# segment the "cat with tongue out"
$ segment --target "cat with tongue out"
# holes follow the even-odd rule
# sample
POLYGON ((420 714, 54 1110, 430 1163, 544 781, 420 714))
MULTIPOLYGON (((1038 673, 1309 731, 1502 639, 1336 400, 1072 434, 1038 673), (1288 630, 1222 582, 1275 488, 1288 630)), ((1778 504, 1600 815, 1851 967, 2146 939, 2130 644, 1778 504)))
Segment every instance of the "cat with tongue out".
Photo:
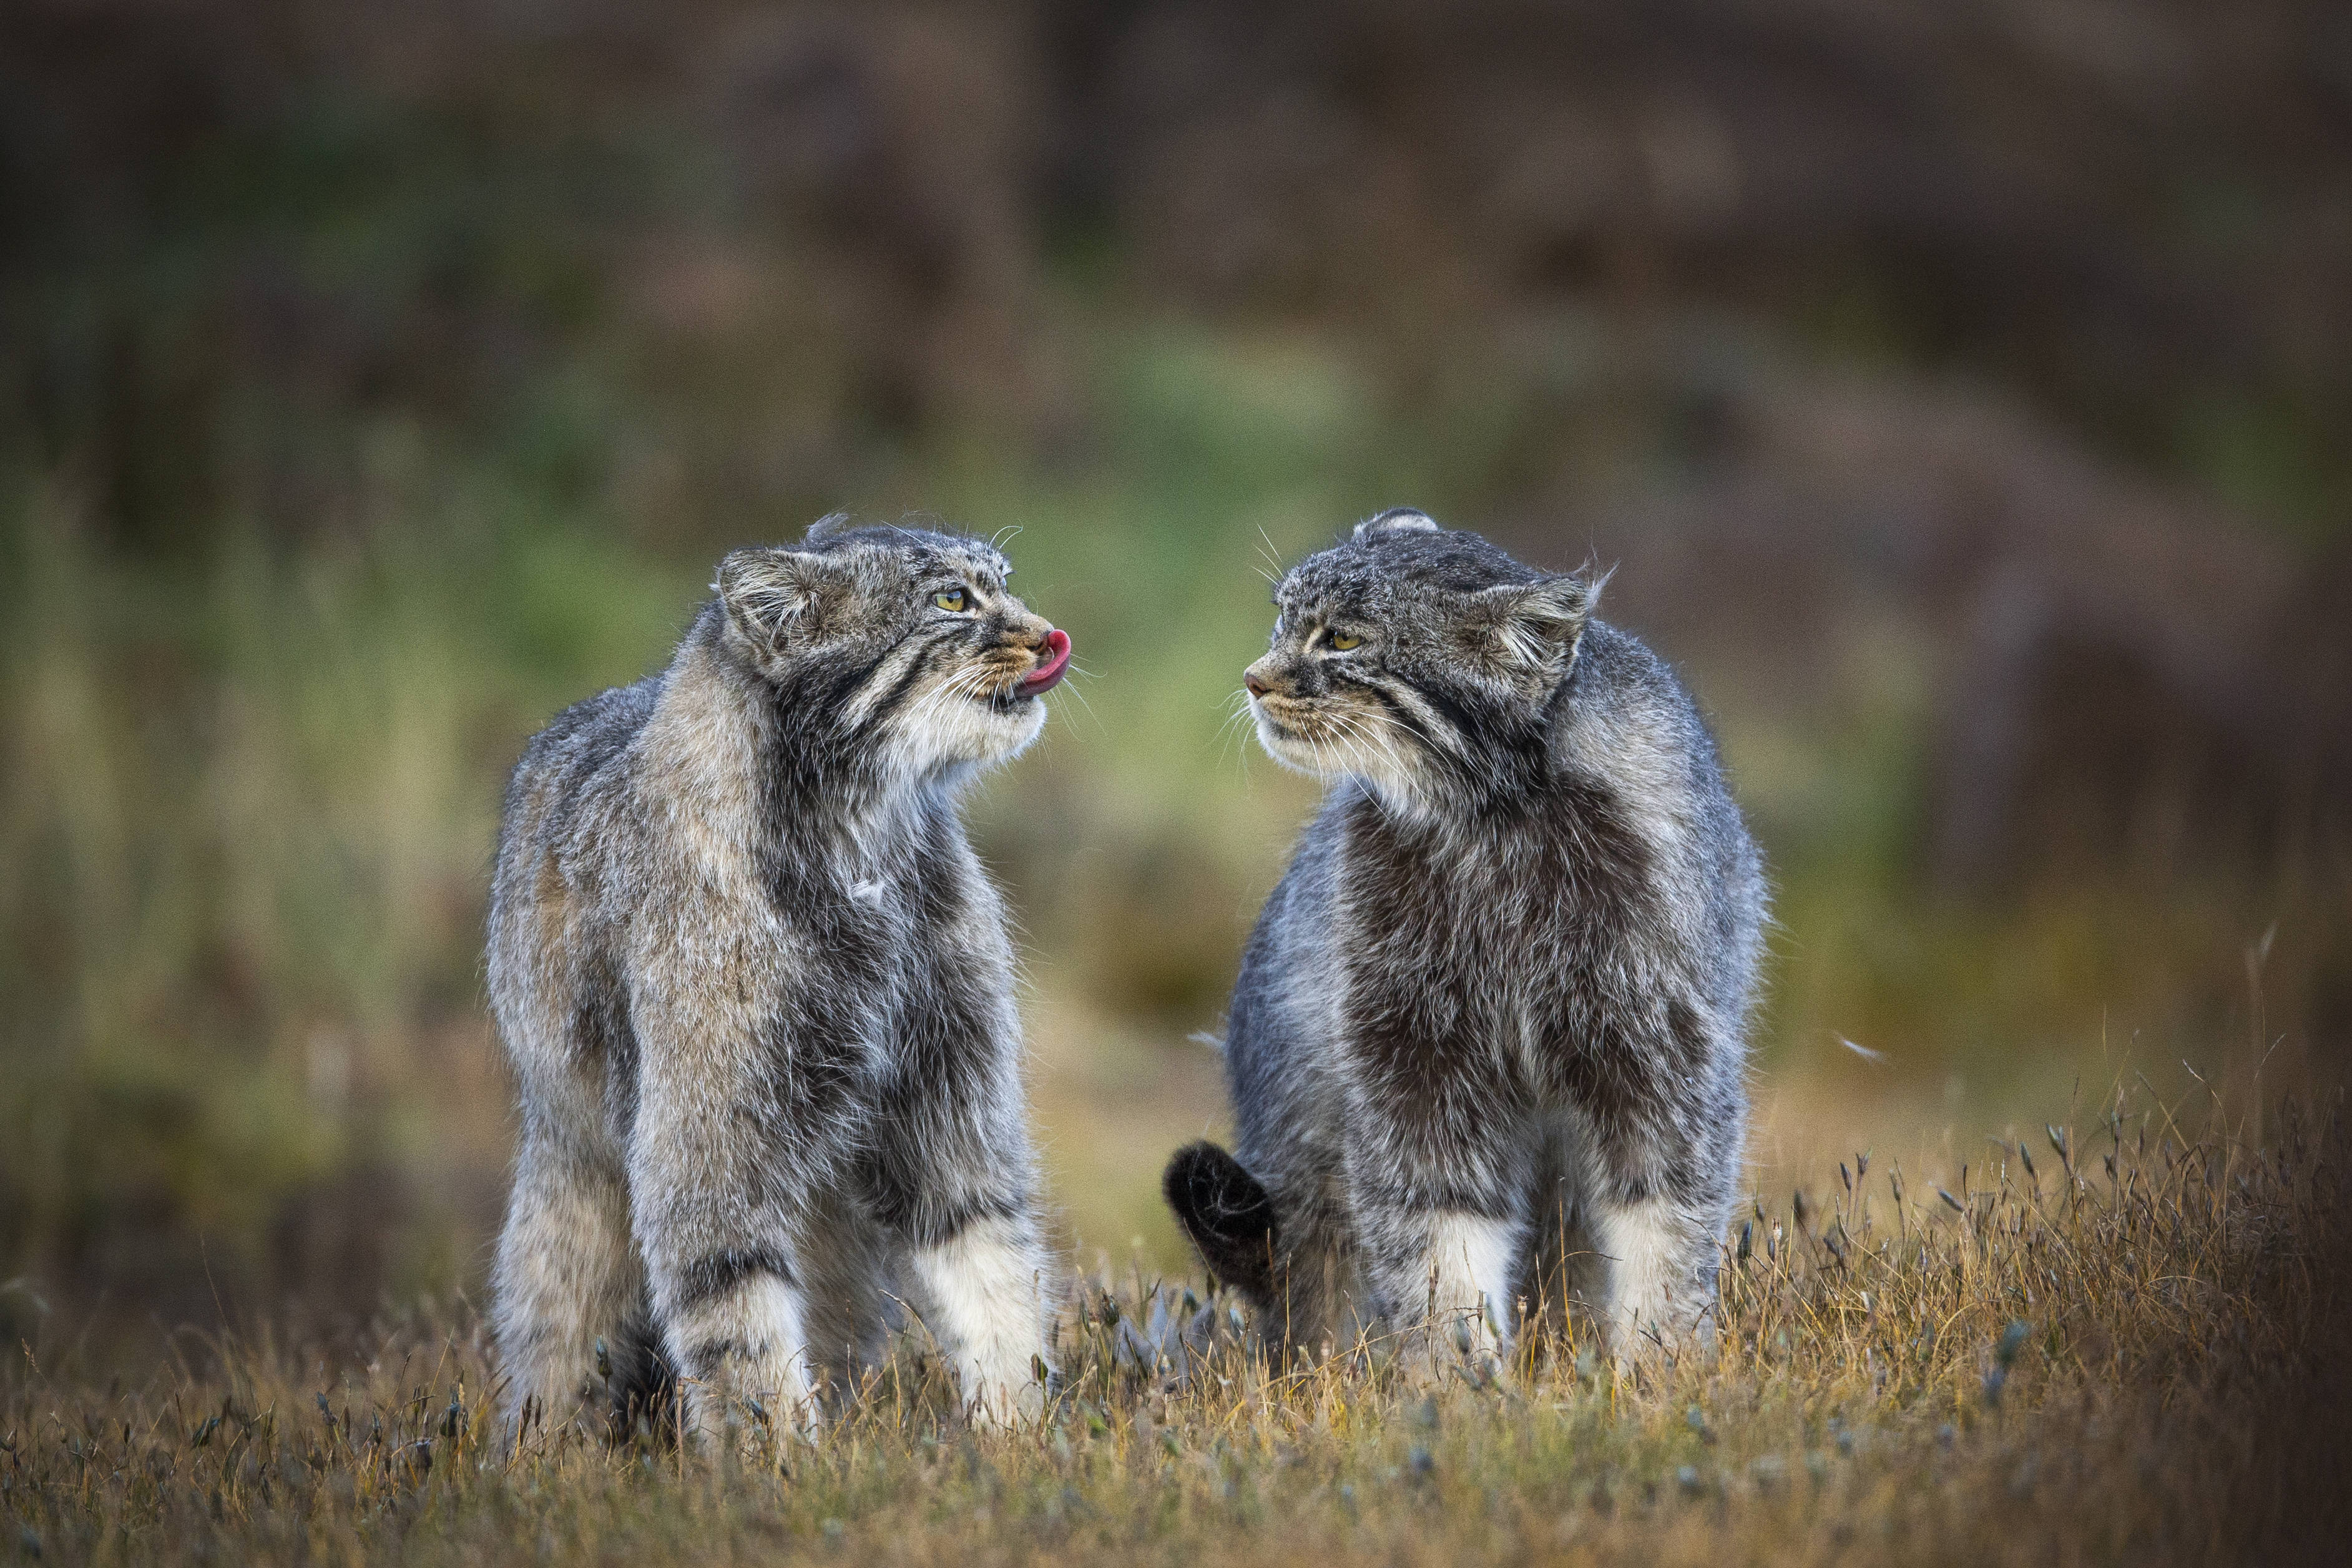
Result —
POLYGON ((875 1351, 891 1301, 908 1298, 950 1353, 975 1417, 1000 1421, 1042 1408, 1048 1271, 1020 1077, 1009 920, 956 815, 959 786, 1035 740, 1071 642, 1010 593, 1011 564, 987 542, 930 528, 856 526, 829 518, 794 546, 734 551, 667 670, 570 708, 530 743, 508 789, 489 916, 488 991, 520 1089, 521 1143, 495 1273, 494 1321, 513 1427, 578 1418, 630 1425, 649 1403, 683 1396, 685 1423, 706 1439, 776 1419, 820 1420, 826 1373, 853 1371, 875 1351))

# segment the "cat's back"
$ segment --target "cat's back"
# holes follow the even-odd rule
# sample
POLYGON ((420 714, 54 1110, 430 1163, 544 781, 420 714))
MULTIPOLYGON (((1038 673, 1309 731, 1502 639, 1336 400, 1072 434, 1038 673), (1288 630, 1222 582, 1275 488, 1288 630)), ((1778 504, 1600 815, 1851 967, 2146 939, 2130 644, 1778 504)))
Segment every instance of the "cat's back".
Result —
POLYGON ((503 1047, 519 1073, 527 1105, 562 1098, 585 1063, 603 1063, 606 1050, 580 1051, 584 1040, 604 1047, 626 1037, 612 968, 605 862, 623 850, 613 827, 630 816, 631 755, 658 693, 658 678, 599 694, 563 710, 528 743, 510 777, 503 806, 488 919, 487 982, 503 1047))
POLYGON ((1350 781, 1334 787, 1301 833, 1280 880, 1263 906, 1244 952, 1234 1003, 1237 1016, 1255 1008, 1288 1009, 1317 1005, 1307 996, 1335 937, 1334 913, 1343 891, 1350 817, 1364 801, 1363 788, 1350 781))
POLYGON ((655 675, 625 687, 613 688, 564 709, 529 742, 511 775, 503 811, 502 837, 542 832, 566 818, 594 796, 617 795, 627 787, 631 747, 650 721, 662 680, 655 675))
POLYGON ((1246 945, 1226 1021, 1226 1068, 1246 1132, 1254 1113, 1279 1115, 1313 1089, 1344 968, 1334 947, 1343 928, 1334 917, 1342 888, 1349 817, 1362 792, 1351 783, 1336 788, 1302 833, 1283 876, 1263 908, 1246 945))
POLYGON ((1765 917, 1766 888, 1760 855, 1728 790, 1712 731, 1691 692, 1665 660, 1633 634, 1596 620, 1588 629, 1576 668, 1561 693, 1551 741, 1554 776, 1570 786, 1584 782, 1638 844, 1650 883, 1706 942, 1716 958, 1738 971, 1743 991, 1765 917))
POLYGON ((503 930, 551 912, 545 906, 571 901, 593 862, 620 848, 616 831, 631 816, 635 744, 644 731, 658 697, 661 677, 655 676, 625 687, 611 689, 563 710, 528 743, 511 775, 504 800, 492 890, 491 919, 494 951, 503 930))
POLYGON ((1712 737, 1689 691, 1666 661, 1633 634, 1597 619, 1587 626, 1574 666, 1554 701, 1553 752, 1556 763, 1613 775, 1645 769, 1659 770, 1654 782, 1666 783, 1674 773, 1718 792, 1712 737))

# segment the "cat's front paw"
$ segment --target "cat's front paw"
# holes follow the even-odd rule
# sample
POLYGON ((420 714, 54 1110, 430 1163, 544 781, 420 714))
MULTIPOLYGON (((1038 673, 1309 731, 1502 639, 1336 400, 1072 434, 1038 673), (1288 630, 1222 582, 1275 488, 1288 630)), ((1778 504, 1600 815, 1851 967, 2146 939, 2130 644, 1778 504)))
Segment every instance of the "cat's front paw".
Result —
POLYGON ((1512 1377, 1510 1342, 1496 1331, 1489 1316, 1466 1309, 1418 1326, 1399 1336, 1391 1364, 1409 1387, 1432 1392, 1451 1383, 1463 1382, 1476 1389, 1507 1387, 1512 1377))
POLYGON ((1036 1357, 1029 1375, 1016 1379, 1007 1376, 982 1376, 966 1381, 968 1416, 973 1427, 998 1431, 1038 1421, 1045 1411, 1051 1374, 1042 1357, 1036 1357))
POLYGON ((1455 1357, 1454 1369, 1475 1388, 1501 1388, 1508 1384, 1511 1365, 1508 1343, 1494 1331, 1491 1322, 1482 1315, 1475 1319, 1465 1313, 1454 1324, 1450 1338, 1455 1357))
POLYGON ((709 1452, 723 1447, 746 1455, 791 1432, 814 1436, 825 1423, 823 1403, 797 1357, 781 1364, 754 1370, 744 1366, 730 1369, 731 1373, 707 1379, 681 1379, 686 1430, 697 1445, 709 1452))

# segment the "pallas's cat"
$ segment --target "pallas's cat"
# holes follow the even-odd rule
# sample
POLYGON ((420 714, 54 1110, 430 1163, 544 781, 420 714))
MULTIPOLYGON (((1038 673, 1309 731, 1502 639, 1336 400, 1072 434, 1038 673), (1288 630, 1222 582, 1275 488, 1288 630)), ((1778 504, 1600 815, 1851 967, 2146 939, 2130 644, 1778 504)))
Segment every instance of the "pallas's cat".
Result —
POLYGON ((1036 738, 1070 643, 1007 591, 1008 562, 986 542, 930 529, 853 527, 827 519, 795 547, 734 551, 665 671, 572 707, 530 742, 506 795, 489 921, 488 980, 499 1033, 519 1080, 521 1143, 495 1273, 495 1331, 514 1414, 560 1420, 685 1384, 684 1419, 705 1435, 730 1421, 814 1417, 812 1373, 868 1354, 893 1299, 909 1299, 954 1360, 966 1398, 987 1417, 1038 1406, 1045 1269, 1023 1096, 1008 919, 956 816, 960 786, 1036 738))
POLYGON ((1493 1352, 1529 1312, 1569 1297, 1608 1331, 1619 1354, 1703 1327, 1713 1303, 1715 1264, 1740 1167, 1746 1110, 1744 1040, 1766 908, 1759 856, 1724 785, 1707 728, 1669 668, 1633 637, 1594 618, 1595 581, 1534 571, 1478 537, 1396 510, 1297 565, 1277 586, 1272 648, 1245 676, 1259 737, 1274 757, 1329 781, 1326 800, 1255 926, 1232 999, 1224 1049, 1238 1146, 1189 1145, 1165 1173, 1168 1201, 1213 1270, 1255 1298, 1273 1337, 1307 1350, 1453 1314, 1493 1352))

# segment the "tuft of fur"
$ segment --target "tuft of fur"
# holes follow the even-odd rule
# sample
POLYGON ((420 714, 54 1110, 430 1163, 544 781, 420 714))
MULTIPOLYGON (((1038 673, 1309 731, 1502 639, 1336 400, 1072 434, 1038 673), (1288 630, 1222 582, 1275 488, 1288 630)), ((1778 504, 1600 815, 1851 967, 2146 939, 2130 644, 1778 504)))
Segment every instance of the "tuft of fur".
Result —
POLYGON ((1276 1214, 1265 1189, 1229 1153, 1210 1142, 1198 1141, 1179 1150, 1165 1169, 1162 1186, 1166 1201, 1213 1273, 1254 1297, 1264 1298, 1272 1290, 1276 1214))
POLYGON ((1406 1329, 1456 1313, 1498 1347, 1528 1312, 1573 1301, 1605 1324, 1620 1353, 1708 1327, 1717 1247, 1735 1196, 1746 1121, 1745 1040, 1767 901, 1759 858, 1725 787, 1708 729, 1670 669, 1638 641, 1596 619, 1597 580, 1534 571, 1477 536, 1398 510, 1297 565, 1277 586, 1272 650, 1249 669, 1250 701, 1265 750, 1331 785, 1251 936, 1232 1001, 1224 1054, 1239 1135, 1234 1154, 1196 1143, 1171 1162, 1165 1195, 1211 1267, 1254 1295, 1277 1339, 1311 1350, 1377 1323, 1406 1329))
POLYGON ((665 671, 570 708, 529 744, 507 792, 488 921, 489 998, 519 1085, 521 1129, 512 1195, 496 1260, 494 1324, 513 1417, 562 1418, 601 1401, 624 1423, 683 1385, 688 1424, 707 1436, 732 1420, 815 1416, 819 1384, 871 1354, 892 1301, 910 1296, 957 1365, 967 1398, 991 1416, 1038 1408, 1046 1268, 1022 1089, 1008 920, 955 812, 960 786, 1036 738, 1045 711, 1024 679, 1047 661, 1049 626, 1007 591, 1008 563, 986 542, 950 532, 824 521, 796 547, 734 551, 665 671))

